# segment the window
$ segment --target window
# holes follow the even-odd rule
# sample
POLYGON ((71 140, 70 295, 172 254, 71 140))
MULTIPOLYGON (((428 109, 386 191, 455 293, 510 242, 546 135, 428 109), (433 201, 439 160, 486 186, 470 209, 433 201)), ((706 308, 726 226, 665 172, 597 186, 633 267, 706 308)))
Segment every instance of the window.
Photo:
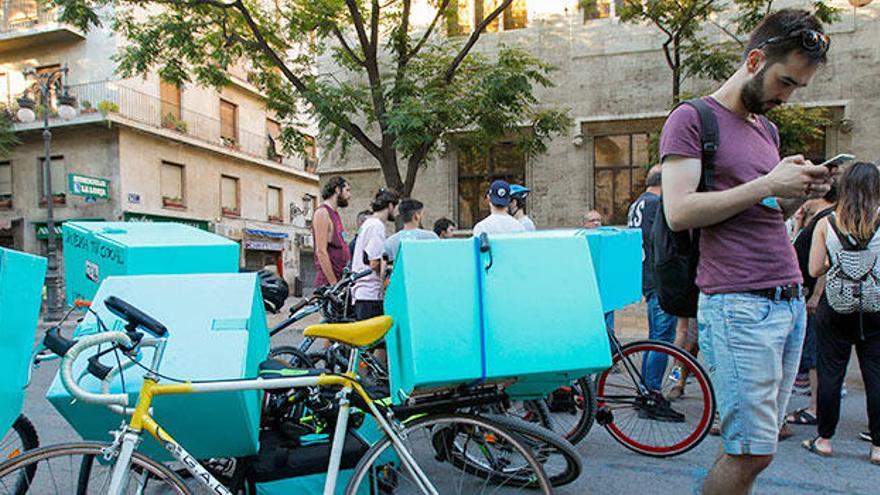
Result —
POLYGON ((303 152, 304 152, 304 167, 307 172, 314 173, 316 172, 318 163, 317 158, 317 149, 315 137, 306 135, 304 136, 305 144, 303 152))
POLYGON ((268 186, 267 191, 267 214, 269 222, 283 222, 283 215, 282 211, 283 197, 281 188, 272 186, 268 186))
MULTIPOLYGON (((50 175, 53 200, 53 205, 64 205, 66 202, 66 196, 65 192, 67 188, 66 168, 63 156, 52 156, 50 162, 50 175)), ((42 156, 37 158, 38 182, 38 191, 40 191, 40 206, 46 206, 46 193, 44 177, 44 160, 42 156)))
MULTIPOLYGON (((55 79, 55 83, 49 88, 49 108, 51 112, 57 109, 57 97, 61 90, 61 78, 59 77, 55 79)), ((39 87, 36 82, 32 82, 30 89, 31 97, 36 101, 38 105, 42 105, 42 98, 39 87)), ((59 70, 61 66, 58 64, 52 65, 39 67, 35 70, 39 74, 45 74, 59 70)), ((38 118, 41 118, 39 111, 37 113, 38 118)))
POLYGON ((26 27, 38 23, 40 11, 38 0, 12 0, 3 2, 4 28, 26 27))
POLYGON ((12 205, 13 192, 12 175, 12 169, 11 162, 6 161, 4 162, 0 162, 0 208, 10 208, 12 205))
POLYGON ((282 147, 280 142, 281 128, 280 124, 275 120, 267 118, 266 120, 267 146, 267 159, 281 163, 283 158, 282 152, 282 147))
POLYGON ((459 199, 458 224, 463 228, 470 228, 480 220, 489 214, 489 208, 488 201, 485 197, 489 188, 490 180, 503 179, 511 183, 523 184, 525 180, 525 166, 526 158, 524 153, 518 150, 514 141, 502 141, 492 146, 487 155, 473 152, 459 152, 458 163, 458 183, 459 199))
POLYGON ((176 123, 181 120, 181 89, 175 84, 161 79, 160 84, 160 109, 163 127, 174 128, 176 123))
POLYGON ((223 175, 221 178, 221 214, 225 216, 240 216, 239 187, 239 179, 237 178, 223 175))
POLYGON ((621 11, 624 5, 624 0, 580 0, 579 7, 583 10, 584 18, 584 22, 591 20, 603 18, 610 18, 619 17, 621 11))
MULTIPOLYGON (((449 36, 461 36, 469 33, 487 17, 501 4, 501 0, 451 0, 449 9, 450 13, 447 17, 447 31, 449 36)), ((526 0, 515 0, 495 19, 486 27, 486 32, 507 31, 526 27, 528 19, 526 0)))
POLYGON ((11 96, 9 90, 9 76, 5 73, 0 73, 0 105, 3 105, 7 109, 11 109, 12 103, 11 96))
POLYGON ((305 194, 302 198, 302 206, 303 214, 306 220, 307 225, 310 226, 311 224, 313 214, 317 207, 317 197, 310 194, 305 194))
POLYGON ((220 104, 221 135, 221 139, 225 145, 235 145, 238 141, 237 109, 237 105, 221 99, 220 104))
POLYGON ((160 176, 160 185, 163 207, 180 208, 185 208, 185 169, 183 165, 163 161, 161 165, 160 176))
POLYGON ((635 133, 598 136, 593 137, 594 189, 594 207, 600 211, 608 224, 621 225, 626 223, 626 216, 629 206, 644 190, 645 177, 649 162, 649 149, 650 137, 648 133, 635 133))

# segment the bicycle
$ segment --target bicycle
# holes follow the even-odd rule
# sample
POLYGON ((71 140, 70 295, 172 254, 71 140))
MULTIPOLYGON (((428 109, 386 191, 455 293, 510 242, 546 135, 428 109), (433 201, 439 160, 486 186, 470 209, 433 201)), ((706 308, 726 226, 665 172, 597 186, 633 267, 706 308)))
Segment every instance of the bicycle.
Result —
POLYGON ((162 324, 118 298, 110 297, 103 304, 127 323, 124 331, 108 331, 99 318, 99 324, 105 331, 71 340, 62 336, 58 328, 47 330, 44 346, 61 357, 61 379, 72 395, 82 402, 105 406, 118 413, 132 416, 113 435, 113 442, 79 442, 39 448, 0 465, 0 489, 8 489, 11 481, 20 479, 20 473, 44 464, 23 492, 46 493, 54 486, 56 493, 166 493, 189 494, 190 490, 172 470, 135 450, 145 431, 158 441, 204 487, 216 494, 231 495, 232 491, 221 483, 185 450, 150 414, 151 402, 155 396, 250 390, 278 390, 308 387, 342 387, 336 398, 339 407, 324 490, 325 495, 335 492, 351 406, 349 394, 363 402, 385 436, 362 457, 344 493, 354 494, 363 488, 376 485, 431 494, 452 492, 471 493, 488 490, 506 492, 536 487, 543 493, 551 493, 549 480, 541 465, 516 436, 486 419, 458 414, 429 416, 402 426, 395 420, 393 411, 385 410, 383 415, 362 386, 356 373, 359 353, 363 347, 383 337, 393 322, 387 316, 347 325, 314 325, 304 330, 307 336, 342 342, 352 346, 349 369, 343 374, 295 370, 293 378, 283 372, 259 378, 159 384, 160 375, 154 371, 161 360, 168 332, 162 324), (152 364, 144 378, 136 405, 130 408, 127 394, 109 394, 110 379, 135 363, 139 352, 148 346, 154 349, 152 364), (89 358, 88 372, 101 380, 101 394, 83 390, 73 375, 73 363, 86 350, 107 343, 111 348, 89 358), (482 458, 493 468, 486 472, 457 468, 446 461, 462 454, 482 458), (99 362, 100 355, 118 353, 129 361, 111 368, 99 362), (59 487, 56 473, 69 474, 75 488, 59 487), (399 466, 384 460, 390 448, 397 457, 399 466))
POLYGON ((708 375, 698 361, 682 349, 666 342, 651 340, 639 340, 622 345, 616 336, 608 329, 612 352, 612 367, 597 375, 594 380, 587 378, 576 379, 560 400, 558 390, 548 399, 553 427, 574 444, 586 437, 594 422, 604 427, 618 443, 637 453, 654 457, 667 457, 683 454, 700 444, 709 433, 716 408, 714 391, 708 375), (655 361, 665 362, 659 390, 650 390, 645 381, 646 363, 649 357, 655 361), (690 375, 695 383, 689 389, 689 393, 673 402, 666 399, 669 389, 686 375, 690 375), (678 373, 671 371, 672 366, 682 367, 678 373))

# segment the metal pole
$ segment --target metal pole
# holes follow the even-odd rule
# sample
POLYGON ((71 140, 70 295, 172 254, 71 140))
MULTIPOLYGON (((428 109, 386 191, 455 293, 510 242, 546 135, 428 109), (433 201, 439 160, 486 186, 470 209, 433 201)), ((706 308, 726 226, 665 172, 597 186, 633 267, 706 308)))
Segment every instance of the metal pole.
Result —
POLYGON ((44 113, 43 121, 44 158, 43 163, 44 189, 47 205, 47 271, 46 276, 47 298, 47 309, 45 317, 45 321, 59 321, 63 316, 63 309, 60 294, 60 276, 58 271, 57 244, 55 234, 55 228, 53 204, 54 200, 52 192, 50 144, 52 135, 49 127, 50 101, 49 93, 51 86, 52 77, 51 75, 44 80, 38 77, 38 82, 40 86, 42 105, 44 113))

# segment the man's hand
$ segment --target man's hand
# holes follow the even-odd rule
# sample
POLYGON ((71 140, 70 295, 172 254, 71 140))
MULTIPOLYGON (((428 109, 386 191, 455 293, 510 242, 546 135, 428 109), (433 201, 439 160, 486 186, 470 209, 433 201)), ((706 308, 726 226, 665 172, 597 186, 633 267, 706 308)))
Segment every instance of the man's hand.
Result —
POLYGON ((830 188, 831 182, 831 174, 827 167, 815 165, 801 155, 795 155, 784 158, 765 178, 772 196, 790 199, 799 199, 816 198, 824 196, 830 188))

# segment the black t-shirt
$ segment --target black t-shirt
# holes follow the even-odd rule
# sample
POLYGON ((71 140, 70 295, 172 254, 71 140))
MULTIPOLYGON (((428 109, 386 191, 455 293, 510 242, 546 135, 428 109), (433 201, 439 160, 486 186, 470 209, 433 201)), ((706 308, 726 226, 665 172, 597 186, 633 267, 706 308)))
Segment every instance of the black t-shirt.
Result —
POLYGON ((642 230, 643 248, 643 262, 642 271, 643 277, 642 290, 645 295, 653 291, 652 265, 651 232, 655 216, 661 199, 659 195, 645 191, 630 207, 628 213, 628 227, 633 228, 639 228, 642 230))
POLYGON ((794 246, 797 256, 799 265, 803 278, 806 291, 806 299, 811 296, 817 282, 817 279, 809 275, 809 260, 813 234, 817 224, 820 220, 835 210, 832 206, 816 213, 807 226, 799 232, 794 241, 794 246))

